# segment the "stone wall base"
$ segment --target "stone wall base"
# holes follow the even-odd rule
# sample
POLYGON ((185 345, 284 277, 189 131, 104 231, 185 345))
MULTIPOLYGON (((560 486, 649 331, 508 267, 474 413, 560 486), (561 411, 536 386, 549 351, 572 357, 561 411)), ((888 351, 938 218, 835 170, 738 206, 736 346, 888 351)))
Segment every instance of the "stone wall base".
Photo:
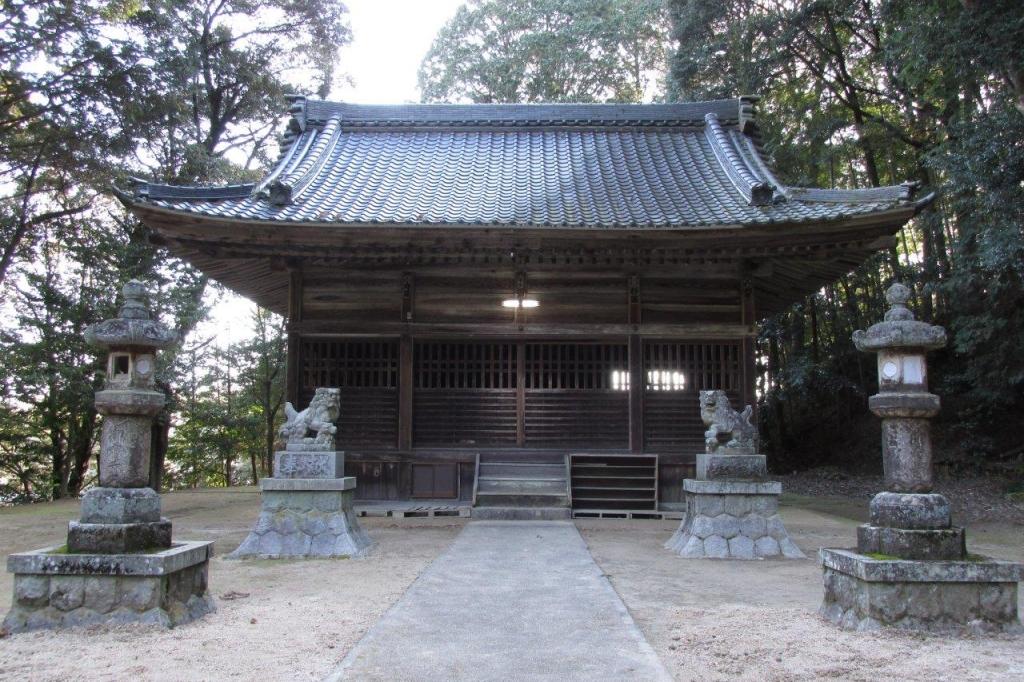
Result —
POLYGON ((821 549, 825 594, 819 613, 826 620, 845 629, 865 631, 889 627, 906 630, 940 633, 966 633, 1021 632, 1017 603, 1018 580, 1021 576, 1022 565, 988 560, 974 561, 877 560, 847 550, 821 549))
POLYGON ((173 627, 199 618, 216 610, 213 600, 207 593, 209 558, 212 554, 212 543, 183 543, 164 552, 151 554, 115 555, 61 554, 50 549, 10 557, 9 568, 14 574, 13 606, 3 621, 3 627, 12 632, 65 628, 101 624, 123 624, 138 623, 173 627))
POLYGON ((236 550, 226 557, 231 559, 254 558, 331 558, 354 557, 364 554, 372 543, 360 526, 354 513, 354 477, 334 479, 308 479, 309 484, 304 486, 305 479, 265 479, 262 483, 261 512, 252 531, 236 550))
POLYGON ((686 511, 679 528, 665 546, 685 558, 756 559, 777 557, 798 559, 806 557, 790 538, 778 513, 778 497, 782 487, 776 482, 731 481, 704 481, 688 479, 684 483, 686 511))

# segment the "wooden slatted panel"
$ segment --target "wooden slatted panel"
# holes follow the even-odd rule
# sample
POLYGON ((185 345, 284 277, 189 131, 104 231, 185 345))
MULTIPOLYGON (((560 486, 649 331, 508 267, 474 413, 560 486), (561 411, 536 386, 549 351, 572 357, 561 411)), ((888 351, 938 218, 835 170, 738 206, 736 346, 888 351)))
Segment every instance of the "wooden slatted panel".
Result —
POLYGON ((396 500, 402 498, 402 491, 400 486, 401 474, 401 465, 397 462, 371 461, 361 462, 345 461, 345 475, 357 477, 357 486, 355 490, 355 498, 361 500, 396 500))
POLYGON ((655 452, 695 454, 704 451, 703 434, 705 429, 699 413, 699 391, 718 389, 726 391, 734 407, 738 409, 741 391, 741 359, 739 342, 693 342, 648 342, 644 344, 644 367, 645 383, 644 406, 644 449, 655 452))
POLYGON ((516 445, 516 385, 515 344, 495 342, 417 342, 414 351, 413 437, 415 446, 516 445))
POLYGON ((391 448, 396 447, 398 432, 398 343, 392 340, 364 340, 304 339, 300 352, 302 366, 300 395, 303 405, 307 405, 317 387, 336 387, 340 389, 340 408, 336 441, 339 447, 368 446, 391 448))
POLYGON ((536 447, 581 447, 628 448, 629 428, 628 362, 626 344, 572 343, 530 343, 526 345, 525 370, 525 425, 526 445, 536 447))

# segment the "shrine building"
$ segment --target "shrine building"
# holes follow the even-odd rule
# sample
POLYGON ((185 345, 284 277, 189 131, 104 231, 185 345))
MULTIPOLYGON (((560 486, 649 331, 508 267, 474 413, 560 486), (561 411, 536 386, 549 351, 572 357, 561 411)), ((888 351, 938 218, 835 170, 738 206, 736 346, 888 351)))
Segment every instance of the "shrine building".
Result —
POLYGON ((154 233, 153 239, 221 284, 288 319, 287 399, 302 409, 319 386, 341 388, 338 442, 362 499, 451 499, 483 506, 607 510, 668 510, 682 502, 681 484, 704 446, 697 391, 723 388, 738 409, 755 401, 754 346, 758 322, 856 268, 875 251, 892 246, 895 234, 930 198, 915 199, 913 184, 850 191, 792 187, 780 183, 763 156, 752 97, 709 102, 639 105, 358 105, 293 97, 280 159, 259 183, 216 187, 179 187, 141 182, 119 197, 154 233))

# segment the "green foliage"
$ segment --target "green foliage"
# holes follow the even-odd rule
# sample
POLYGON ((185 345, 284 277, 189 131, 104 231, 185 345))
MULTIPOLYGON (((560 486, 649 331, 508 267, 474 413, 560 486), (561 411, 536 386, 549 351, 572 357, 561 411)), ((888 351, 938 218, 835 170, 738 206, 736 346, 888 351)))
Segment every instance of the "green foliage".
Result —
POLYGON ((469 0, 441 30, 420 67, 419 83, 423 101, 491 103, 537 102, 639 102, 664 69, 666 17, 659 0, 469 0))
POLYGON ((167 487, 231 486, 245 481, 257 482, 259 474, 268 472, 271 467, 274 435, 281 420, 284 389, 286 340, 283 319, 262 310, 256 310, 251 319, 255 334, 247 340, 221 349, 214 345, 214 338, 191 342, 178 356, 175 418, 168 450, 168 476, 165 480, 167 487))
MULTIPOLYGON (((0 495, 37 497, 75 495, 86 481, 95 450, 97 418, 91 406, 93 389, 102 383, 96 349, 85 348, 81 335, 86 325, 112 315, 121 282, 140 277, 156 289, 155 311, 185 339, 205 314, 206 277, 150 242, 148 230, 107 196, 111 182, 124 183, 129 175, 146 175, 164 182, 220 182, 252 178, 270 159, 284 92, 327 92, 335 79, 339 48, 350 40, 345 6, 335 0, 222 0, 201 3, 179 0, 6 1, 0 31, 0 315, 5 330, 0 340, 7 379, 0 418, 0 477, 20 489, 0 495)), ((174 348, 167 355, 161 385, 170 393, 181 367, 174 348)))
POLYGON ((865 398, 876 390, 874 360, 851 349, 850 334, 875 322, 884 314, 883 290, 894 278, 916 285, 915 310, 921 318, 948 326, 953 336, 949 350, 933 355, 932 383, 942 392, 946 408, 940 432, 940 458, 971 464, 1020 442, 1013 426, 1024 404, 1024 363, 1018 351, 1024 341, 1024 321, 1018 304, 1024 295, 1024 235, 1019 217, 1024 213, 1024 21, 1018 2, 962 0, 846 2, 842 0, 729 2, 669 1, 677 49, 671 59, 670 96, 689 99, 763 93, 762 127, 782 178, 795 185, 862 187, 918 180, 922 192, 939 191, 940 199, 900 233, 894 247, 765 324, 761 338, 762 396, 761 425, 776 466, 788 468, 877 457, 877 442, 865 398))

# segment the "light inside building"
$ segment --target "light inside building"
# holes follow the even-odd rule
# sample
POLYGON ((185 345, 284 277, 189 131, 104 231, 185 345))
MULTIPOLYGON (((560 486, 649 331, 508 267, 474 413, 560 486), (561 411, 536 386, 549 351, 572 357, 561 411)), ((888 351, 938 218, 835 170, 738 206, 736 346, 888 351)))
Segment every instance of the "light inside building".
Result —
POLYGON ((509 298, 511 299, 506 299, 502 302, 502 306, 506 308, 511 308, 515 309, 520 308, 536 308, 540 305, 538 299, 524 298, 520 299, 516 298, 509 298))
POLYGON ((648 390, 663 391, 681 391, 686 389, 686 378, 684 373, 679 371, 665 370, 648 370, 647 375, 648 390))

